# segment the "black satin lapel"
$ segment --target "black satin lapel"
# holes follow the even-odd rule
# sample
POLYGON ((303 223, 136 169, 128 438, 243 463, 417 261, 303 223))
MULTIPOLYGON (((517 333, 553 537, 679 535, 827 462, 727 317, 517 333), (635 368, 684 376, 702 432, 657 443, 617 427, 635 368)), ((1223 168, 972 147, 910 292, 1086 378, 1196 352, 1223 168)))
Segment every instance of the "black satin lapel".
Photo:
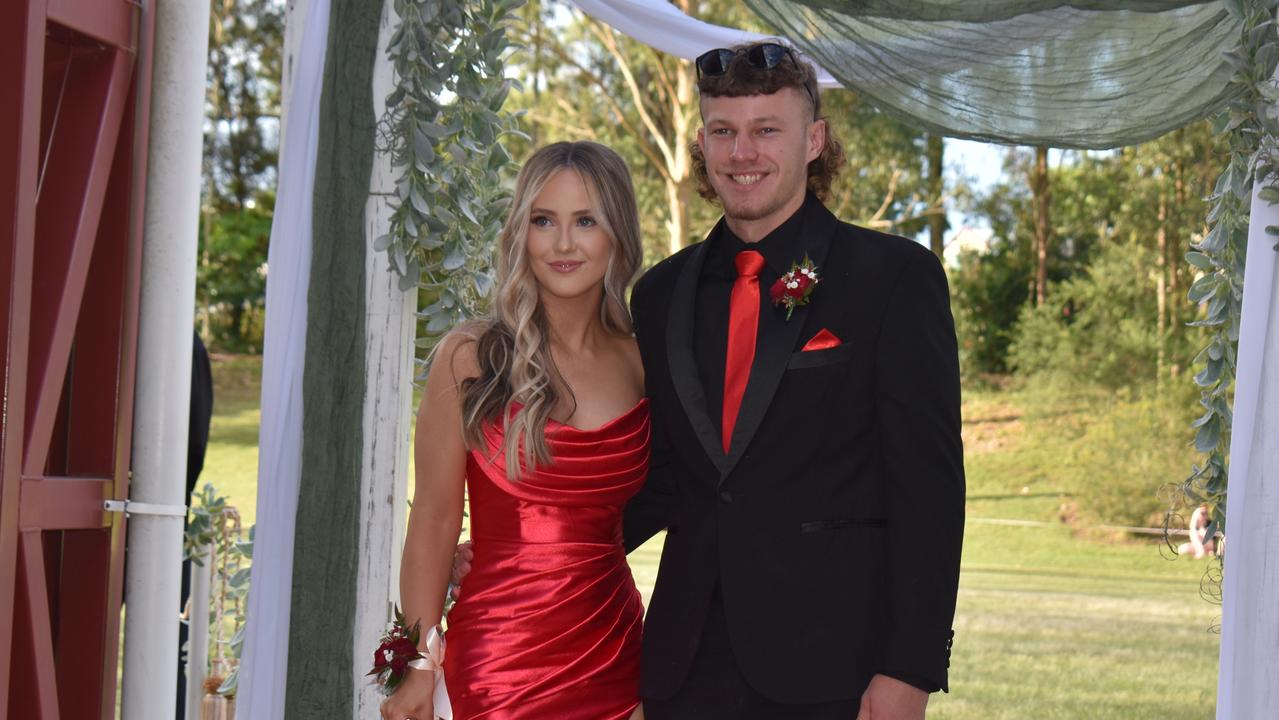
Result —
POLYGON ((705 393, 697 368, 693 347, 694 313, 697 298, 696 289, 709 243, 705 241, 691 252, 676 281, 671 300, 667 328, 667 343, 668 361, 676 393, 687 417, 707 455, 721 474, 725 473, 726 459, 720 447, 719 435, 708 413, 705 393))
MULTIPOLYGON (((749 380, 735 426, 730 451, 725 463, 720 466, 722 483, 740 460, 762 422, 769 408, 808 318, 808 307, 797 307, 788 321, 783 309, 767 306, 760 312, 767 313, 761 324, 761 343, 757 346, 749 380)), ((801 233, 803 250, 816 266, 819 277, 834 233, 838 227, 838 221, 820 202, 810 196, 807 202, 801 233)), ((820 283, 811 297, 811 304, 822 302, 822 288, 820 283)))

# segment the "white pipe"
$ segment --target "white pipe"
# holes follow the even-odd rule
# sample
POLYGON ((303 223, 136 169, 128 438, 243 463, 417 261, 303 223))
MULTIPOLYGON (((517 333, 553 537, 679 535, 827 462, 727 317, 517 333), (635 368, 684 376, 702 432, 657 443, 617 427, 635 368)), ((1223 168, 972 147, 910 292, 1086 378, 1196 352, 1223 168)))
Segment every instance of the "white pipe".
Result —
POLYGON ((211 546, 204 549, 205 553, 202 565, 192 562, 190 566, 190 584, 188 626, 188 654, 186 666, 187 679, 184 717, 188 720, 199 720, 204 692, 203 684, 207 674, 209 651, 209 633, 210 591, 214 557, 211 546))
MULTIPOLYGON (((130 499, 140 502, 181 507, 185 486, 201 169, 205 75, 210 7, 208 1, 163 0, 149 3, 147 10, 156 13, 140 302, 139 335, 130 499)), ((174 717, 176 710, 176 680, 183 518, 169 515, 133 514, 129 521, 125 595, 127 606, 123 659, 122 712, 124 720, 174 717)))

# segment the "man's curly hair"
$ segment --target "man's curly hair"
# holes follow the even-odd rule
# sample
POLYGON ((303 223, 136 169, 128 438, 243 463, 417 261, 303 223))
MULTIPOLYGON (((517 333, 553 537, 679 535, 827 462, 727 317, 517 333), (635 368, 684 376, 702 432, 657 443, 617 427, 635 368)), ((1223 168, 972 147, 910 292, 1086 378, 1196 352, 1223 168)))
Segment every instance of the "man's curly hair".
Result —
MULTIPOLYGON (((729 48, 738 51, 723 74, 711 76, 703 75, 698 82, 700 97, 735 97, 772 94, 786 87, 796 88, 807 98, 813 98, 813 118, 821 120, 821 98, 814 67, 800 58, 793 48, 790 57, 771 69, 759 69, 750 65, 743 51, 759 43, 748 43, 729 48)), ((834 134, 831 124, 827 120, 825 130, 825 143, 821 154, 807 165, 807 188, 823 201, 827 200, 834 180, 847 164, 842 144, 834 134)), ((704 157, 697 142, 690 144, 692 167, 699 195, 713 203, 718 203, 719 197, 710 183, 704 157)))

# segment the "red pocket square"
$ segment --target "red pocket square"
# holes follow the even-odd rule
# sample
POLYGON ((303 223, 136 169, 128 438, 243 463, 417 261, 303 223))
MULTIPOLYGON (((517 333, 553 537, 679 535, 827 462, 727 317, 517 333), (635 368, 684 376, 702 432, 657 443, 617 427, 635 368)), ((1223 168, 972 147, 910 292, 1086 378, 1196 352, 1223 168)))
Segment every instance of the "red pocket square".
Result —
POLYGON ((840 339, 828 330, 823 328, 801 348, 803 352, 834 348, 841 344, 840 339))

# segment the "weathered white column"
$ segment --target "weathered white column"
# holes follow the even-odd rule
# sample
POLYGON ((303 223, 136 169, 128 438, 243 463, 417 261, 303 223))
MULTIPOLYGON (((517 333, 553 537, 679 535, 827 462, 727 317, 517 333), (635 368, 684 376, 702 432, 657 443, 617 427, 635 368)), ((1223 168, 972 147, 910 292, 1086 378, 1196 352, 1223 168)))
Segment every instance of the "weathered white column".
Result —
POLYGON ((1252 202, 1237 373, 1229 474, 1217 720, 1246 720, 1274 716, 1279 706, 1279 569, 1279 343, 1279 265, 1274 247, 1276 238, 1265 233, 1266 225, 1279 225, 1279 208, 1257 198, 1258 183, 1252 202))
POLYGON ((213 560, 211 548, 205 547, 207 554, 202 565, 192 562, 190 566, 190 590, 188 612, 187 680, 184 717, 188 720, 199 720, 201 716, 201 704, 205 693, 203 683, 207 675, 210 627, 209 623, 211 582, 213 569, 213 560))
MULTIPOLYGON (((414 322, 417 290, 401 291, 398 286, 399 275, 390 272, 386 252, 370 249, 374 239, 388 232, 392 210, 389 200, 395 195, 395 181, 390 154, 379 152, 375 157, 366 212, 365 242, 371 246, 366 256, 366 320, 364 422, 360 501, 360 543, 357 587, 364 589, 357 597, 352 649, 356 674, 354 712, 356 718, 377 717, 382 695, 362 677, 371 665, 371 653, 390 618, 391 603, 398 598, 398 572, 406 517, 411 418, 414 322)), ((380 118, 385 111, 385 98, 393 88, 393 66, 384 52, 398 19, 390 2, 383 4, 372 90, 375 114, 380 118)))
MULTIPOLYGON (((205 74, 210 9, 208 2, 166 0, 147 4, 156 15, 143 249, 133 445, 133 475, 129 490, 130 501, 172 507, 184 503, 193 335, 197 233, 199 218, 205 74)), ((125 720, 174 717, 175 712, 183 517, 176 514, 133 514, 129 521, 125 598, 127 603, 123 663, 122 709, 125 720)))

